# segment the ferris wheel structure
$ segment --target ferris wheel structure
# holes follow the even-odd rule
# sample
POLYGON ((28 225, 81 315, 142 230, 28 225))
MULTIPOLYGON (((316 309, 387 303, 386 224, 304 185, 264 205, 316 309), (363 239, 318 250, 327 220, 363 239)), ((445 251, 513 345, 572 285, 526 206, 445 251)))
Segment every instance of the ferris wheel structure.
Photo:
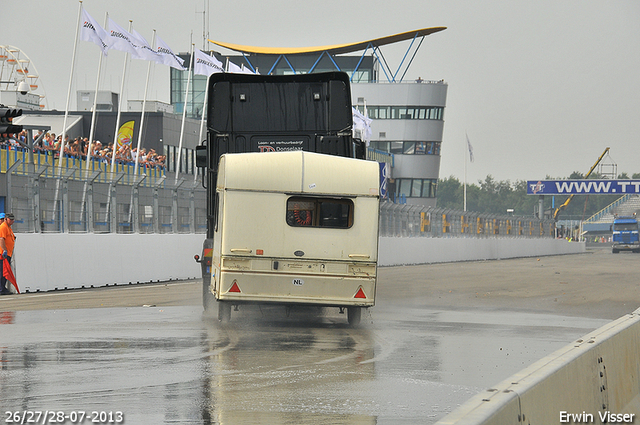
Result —
POLYGON ((0 45, 0 90, 7 91, 17 91, 19 86, 26 89, 25 82, 28 86, 28 93, 39 96, 38 106, 41 110, 46 108, 46 93, 36 67, 33 62, 24 51, 16 47, 8 45, 0 45))

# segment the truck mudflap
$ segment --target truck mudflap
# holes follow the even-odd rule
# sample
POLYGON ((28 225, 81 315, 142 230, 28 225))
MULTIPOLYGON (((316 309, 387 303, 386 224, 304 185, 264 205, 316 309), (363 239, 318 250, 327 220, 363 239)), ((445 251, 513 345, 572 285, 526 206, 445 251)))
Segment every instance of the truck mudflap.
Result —
POLYGON ((204 240, 203 245, 202 258, 198 255, 194 256, 195 261, 201 265, 202 279, 203 284, 202 288, 203 292, 203 306, 205 311, 209 311, 214 300, 210 285, 211 284, 212 270, 212 256, 213 248, 212 250, 213 240, 208 238, 204 240))

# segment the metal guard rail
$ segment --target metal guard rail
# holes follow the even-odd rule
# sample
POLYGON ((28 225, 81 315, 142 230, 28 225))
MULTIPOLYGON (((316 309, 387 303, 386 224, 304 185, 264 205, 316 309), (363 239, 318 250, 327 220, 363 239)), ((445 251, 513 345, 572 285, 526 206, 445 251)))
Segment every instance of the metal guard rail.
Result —
POLYGON ((534 217, 515 216, 473 212, 431 207, 383 202, 380 211, 380 236, 387 237, 454 237, 483 238, 492 237, 555 238, 555 222, 551 219, 540 220, 534 217))

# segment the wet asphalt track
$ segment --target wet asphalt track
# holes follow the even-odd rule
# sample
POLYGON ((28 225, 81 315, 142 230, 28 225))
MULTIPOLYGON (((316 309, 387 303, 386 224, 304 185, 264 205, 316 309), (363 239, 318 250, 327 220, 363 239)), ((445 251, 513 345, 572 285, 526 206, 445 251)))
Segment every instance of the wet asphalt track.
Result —
POLYGON ((381 268, 376 306, 364 314, 361 326, 351 329, 336 309, 294 311, 287 317, 281 308, 246 308, 232 314, 232 322, 226 326, 203 316, 200 304, 200 282, 177 282, 0 297, 0 402, 3 424, 12 422, 15 412, 61 412, 74 417, 76 423, 118 423, 121 411, 125 424, 432 424, 479 391, 495 384, 535 361, 640 305, 637 279, 623 279, 636 270, 639 256, 597 250, 581 255, 420 266, 381 268), (77 412, 86 412, 83 422, 77 412))

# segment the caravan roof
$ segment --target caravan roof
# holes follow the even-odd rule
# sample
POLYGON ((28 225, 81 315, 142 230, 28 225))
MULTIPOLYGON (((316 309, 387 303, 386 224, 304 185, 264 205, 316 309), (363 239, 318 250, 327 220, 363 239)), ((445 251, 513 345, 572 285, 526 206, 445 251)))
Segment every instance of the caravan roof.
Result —
POLYGON ((283 152, 226 154, 221 157, 217 185, 227 189, 312 194, 328 194, 362 196, 379 196, 379 166, 377 162, 302 151, 283 152))

